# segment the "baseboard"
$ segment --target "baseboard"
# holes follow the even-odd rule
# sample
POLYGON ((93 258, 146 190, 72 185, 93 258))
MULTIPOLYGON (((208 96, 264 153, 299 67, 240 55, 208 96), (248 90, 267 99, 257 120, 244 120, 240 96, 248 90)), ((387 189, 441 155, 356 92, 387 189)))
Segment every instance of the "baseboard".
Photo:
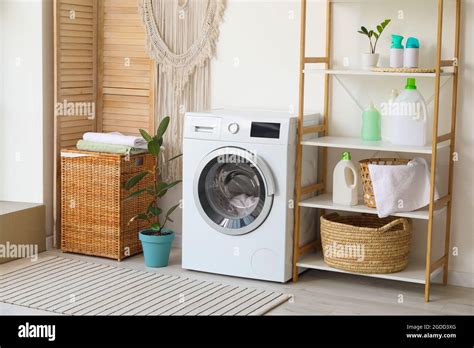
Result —
POLYGON ((54 236, 47 236, 46 239, 46 250, 49 251, 54 249, 54 236))
MULTIPOLYGON (((449 272, 448 270, 448 284, 451 285, 469 288, 474 288, 474 276, 472 273, 462 272, 450 270, 449 272)), ((432 282, 437 283, 442 283, 443 272, 439 272, 439 273, 434 276, 433 275, 432 282)))

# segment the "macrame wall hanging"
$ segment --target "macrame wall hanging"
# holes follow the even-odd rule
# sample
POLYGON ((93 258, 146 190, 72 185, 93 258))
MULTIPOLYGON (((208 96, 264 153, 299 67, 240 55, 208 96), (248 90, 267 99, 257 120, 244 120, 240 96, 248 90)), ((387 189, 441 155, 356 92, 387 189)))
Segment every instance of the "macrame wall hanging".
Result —
MULTIPOLYGON (((215 47, 219 34, 219 28, 225 8, 226 0, 140 0, 140 14, 145 27, 147 39, 147 53, 158 63, 158 77, 156 101, 157 121, 166 116, 171 116, 171 124, 164 140, 165 149, 164 153, 167 159, 182 152, 182 134, 184 119, 184 113, 190 111, 202 111, 210 108, 210 61, 215 53, 215 47)), ((181 177, 182 167, 180 160, 169 162, 164 169, 163 175, 170 179, 176 179, 181 177)))

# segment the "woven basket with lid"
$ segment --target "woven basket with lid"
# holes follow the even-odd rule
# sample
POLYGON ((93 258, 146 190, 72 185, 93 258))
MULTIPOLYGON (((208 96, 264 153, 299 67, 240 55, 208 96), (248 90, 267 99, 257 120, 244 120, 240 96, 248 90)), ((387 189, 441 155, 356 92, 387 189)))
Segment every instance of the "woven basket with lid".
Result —
MULTIPOLYGON (((131 177, 144 170, 153 170, 155 166, 155 159, 149 154, 125 155, 83 151, 75 149, 61 149, 61 248, 63 252, 68 252, 105 257, 120 260, 126 257, 134 255, 143 251, 138 237, 139 231, 149 226, 145 221, 137 220, 129 224, 129 220, 136 215, 146 210, 151 199, 146 193, 125 201, 124 200, 131 192, 126 191, 123 186, 131 177)), ((154 175, 149 175, 136 186, 136 190, 143 189, 152 184, 154 179, 154 175)))

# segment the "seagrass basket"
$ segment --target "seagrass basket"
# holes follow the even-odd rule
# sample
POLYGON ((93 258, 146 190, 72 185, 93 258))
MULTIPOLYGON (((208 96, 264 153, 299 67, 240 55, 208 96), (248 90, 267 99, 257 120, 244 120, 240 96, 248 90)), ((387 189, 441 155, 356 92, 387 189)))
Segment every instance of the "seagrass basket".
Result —
POLYGON ((83 151, 72 149, 62 149, 61 155, 61 251, 98 256, 120 260, 138 253, 142 251, 141 244, 138 238, 139 231, 146 227, 145 222, 137 220, 128 225, 129 220, 137 214, 146 210, 152 198, 145 194, 126 201, 123 200, 132 192, 145 188, 153 182, 154 178, 151 174, 144 179, 130 192, 126 191, 123 187, 124 183, 139 172, 146 169, 153 170, 155 166, 155 159, 150 154, 128 155, 111 154, 83 151))
POLYGON ((366 214, 360 215, 341 216, 337 213, 321 216, 321 240, 325 263, 332 267, 351 272, 374 274, 392 273, 401 271, 407 267, 411 238, 411 229, 409 221, 404 218, 389 217, 380 219, 375 215, 366 214))
POLYGON ((361 178, 363 183, 364 199, 364 204, 368 207, 372 208, 376 208, 376 204, 372 182, 370 175, 369 168, 369 164, 384 165, 405 165, 410 161, 409 159, 391 158, 372 158, 359 161, 361 178))

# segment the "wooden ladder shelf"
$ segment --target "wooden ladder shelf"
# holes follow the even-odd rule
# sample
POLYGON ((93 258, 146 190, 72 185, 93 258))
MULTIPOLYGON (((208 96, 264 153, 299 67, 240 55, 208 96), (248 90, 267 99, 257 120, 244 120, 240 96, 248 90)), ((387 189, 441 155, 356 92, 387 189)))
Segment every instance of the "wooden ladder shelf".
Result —
POLYGON ((409 264, 406 270, 392 274, 372 274, 368 276, 424 284, 425 288, 424 300, 429 303, 431 275, 436 271, 442 269, 443 273, 443 284, 447 285, 448 277, 449 248, 452 208, 453 178, 456 126, 458 72, 460 45, 461 0, 455 0, 455 24, 454 59, 442 59, 443 9, 443 0, 438 0, 436 60, 435 73, 429 74, 410 73, 394 74, 387 72, 381 72, 350 70, 331 70, 332 19, 333 0, 326 0, 326 34, 325 57, 306 57, 306 34, 307 0, 301 0, 301 26, 299 90, 298 129, 299 143, 297 147, 295 210, 293 280, 298 281, 300 267, 345 273, 351 273, 332 268, 326 265, 316 251, 320 248, 320 240, 315 240, 300 247, 301 208, 318 208, 323 215, 326 210, 340 210, 376 214, 376 210, 361 205, 343 208, 333 205, 331 197, 327 192, 328 148, 343 148, 385 151, 397 151, 424 154, 429 154, 431 158, 430 201, 428 208, 412 212, 394 214, 398 216, 428 220, 426 250, 425 264, 409 264), (434 78, 435 88, 432 139, 432 145, 425 147, 417 147, 402 149, 382 143, 376 146, 362 145, 358 139, 329 136, 330 82, 331 77, 346 74, 368 76, 408 76, 417 77, 422 76, 434 78), (304 127, 305 78, 306 64, 322 64, 324 68, 320 70, 324 75, 324 96, 323 125, 304 127), (322 174, 320 182, 303 188, 301 183, 302 171, 303 146, 318 146, 322 148, 322 174), (438 132, 441 80, 444 75, 452 79, 452 92, 451 125, 449 133, 439 136, 438 132), (449 147, 448 194, 435 202, 435 186, 436 168, 438 149, 449 147), (439 259, 432 261, 432 239, 434 215, 438 213, 446 214, 444 253, 439 259), (320 138, 302 141, 303 137, 311 134, 319 134, 320 138), (317 196, 303 201, 302 197, 307 194, 318 192, 317 196), (443 72, 442 67, 449 67, 453 72, 443 72))

